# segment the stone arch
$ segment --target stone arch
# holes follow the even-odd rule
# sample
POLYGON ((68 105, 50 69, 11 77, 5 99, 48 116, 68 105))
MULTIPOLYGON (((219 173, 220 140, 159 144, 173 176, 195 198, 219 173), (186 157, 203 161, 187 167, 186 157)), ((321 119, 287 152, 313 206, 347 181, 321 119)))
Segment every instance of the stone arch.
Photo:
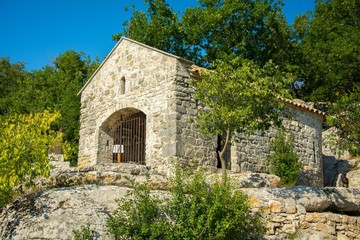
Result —
POLYGON ((139 110, 134 108, 124 108, 114 113, 105 120, 100 127, 99 132, 99 137, 97 159, 97 163, 128 163, 145 164, 146 129, 146 114, 139 110))

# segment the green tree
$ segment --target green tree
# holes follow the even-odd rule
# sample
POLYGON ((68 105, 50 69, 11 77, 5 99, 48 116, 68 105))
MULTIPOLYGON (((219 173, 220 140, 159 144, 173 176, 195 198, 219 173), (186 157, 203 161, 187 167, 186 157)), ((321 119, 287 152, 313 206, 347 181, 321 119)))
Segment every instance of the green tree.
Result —
POLYGON ((99 64, 98 60, 92 61, 82 53, 80 53, 73 51, 67 51, 63 54, 60 54, 54 61, 55 66, 53 70, 55 74, 49 76, 48 80, 53 90, 49 92, 57 97, 55 98, 51 108, 61 112, 62 117, 58 124, 59 127, 64 134, 64 140, 70 143, 74 150, 74 154, 69 158, 73 166, 77 161, 78 146, 80 123, 80 96, 77 95, 80 90, 87 80, 96 69, 99 64))
POLYGON ((257 130, 263 130, 268 128, 272 123, 280 124, 279 114, 282 104, 278 97, 289 97, 286 87, 290 84, 291 80, 290 75, 281 72, 277 66, 270 62, 262 68, 250 60, 244 60, 240 58, 234 58, 228 62, 217 62, 214 71, 204 71, 202 74, 202 80, 192 82, 196 89, 195 99, 199 100, 206 107, 198 109, 197 122, 202 133, 208 136, 220 135, 225 137, 219 150, 219 155, 221 163, 223 179, 226 179, 226 173, 227 163, 225 159, 225 152, 228 145, 234 132, 242 132, 250 134, 257 130))
POLYGON ((339 147, 340 153, 346 150, 354 156, 360 156, 360 87, 355 87, 354 91, 348 95, 343 95, 331 108, 329 112, 329 116, 327 118, 327 123, 329 126, 333 126, 337 128, 336 136, 334 136, 334 143, 339 147))
POLYGON ((185 58, 192 60, 198 65, 209 67, 211 62, 231 54, 253 60, 262 65, 271 59, 278 65, 287 66, 291 57, 290 51, 293 45, 290 38, 290 26, 286 23, 281 6, 281 1, 269 0, 199 0, 199 6, 189 7, 183 13, 175 14, 165 0, 147 0, 148 8, 146 12, 133 9, 133 17, 124 24, 125 28, 123 32, 113 36, 117 41, 122 35, 149 45, 185 58))
POLYGON ((22 86, 26 83, 31 76, 31 74, 25 71, 25 67, 23 63, 11 63, 9 58, 1 58, 0 61, 0 116, 3 116, 7 114, 10 114, 21 111, 23 108, 21 103, 23 102, 21 96, 20 98, 22 86))
POLYGON ((50 166, 48 156, 48 151, 59 146, 62 142, 62 134, 55 131, 51 130, 51 126, 60 116, 59 112, 52 113, 45 111, 40 113, 25 115, 15 115, 1 120, 0 125, 0 206, 4 205, 9 200, 16 190, 15 188, 20 186, 20 191, 22 186, 28 187, 33 185, 33 180, 38 176, 48 176, 50 172, 50 166))
POLYGON ((299 43, 297 50, 299 54, 297 64, 301 70, 300 74, 300 78, 303 83, 301 90, 304 99, 316 102, 329 102, 329 113, 327 121, 328 125, 337 127, 338 131, 338 136, 334 136, 339 146, 340 150, 348 150, 354 154, 359 154, 359 142, 358 138, 359 134, 357 121, 359 114, 357 110, 359 104, 358 91, 358 87, 360 83, 360 53, 360 45, 358 40, 360 37, 360 2, 356 0, 317 0, 313 16, 309 14, 298 17, 295 27, 299 43))
POLYGON ((306 99, 313 101, 326 101, 335 102, 344 95, 348 95, 348 91, 353 89, 353 86, 360 83, 360 53, 360 45, 359 41, 360 35, 360 2, 357 0, 317 0, 314 13, 307 22, 305 16, 301 16, 297 23, 297 31, 299 34, 300 46, 299 44, 300 60, 298 63, 302 71, 300 76, 304 83, 303 89, 306 99))
POLYGON ((23 63, 10 63, 9 59, 5 58, 0 60, 0 91, 3 95, 0 95, 0 115, 5 116, 13 114, 26 114, 42 112, 47 109, 55 110, 60 112, 62 116, 53 127, 57 130, 61 130, 64 134, 64 139, 69 142, 75 151, 69 159, 72 165, 76 164, 79 134, 80 102, 80 98, 77 94, 86 81, 95 70, 99 64, 98 60, 92 61, 82 53, 71 51, 67 51, 59 55, 54 62, 54 66, 46 66, 41 69, 30 72, 25 71, 23 63))
POLYGON ((290 35, 290 27, 286 22, 282 10, 282 1, 263 0, 200 0, 198 6, 187 8, 182 18, 182 27, 187 41, 186 43, 192 52, 192 60, 201 65, 207 66, 214 61, 231 54, 252 60, 263 66, 270 58, 275 63, 279 65, 286 65, 288 61, 288 50, 291 46, 290 35))
POLYGON ((113 35, 113 40, 119 40, 121 36, 125 36, 140 42, 171 53, 181 56, 185 55, 183 35, 179 26, 179 18, 169 5, 165 0, 145 0, 144 3, 148 5, 147 11, 145 12, 132 7, 133 15, 130 20, 127 21, 123 24, 124 28, 123 32, 113 35))
POLYGON ((247 196, 239 190, 232 191, 230 183, 222 184, 219 180, 209 185, 206 181, 203 173, 197 172, 190 177, 188 174, 182 174, 178 170, 172 182, 169 195, 158 196, 150 193, 150 190, 146 183, 136 185, 134 190, 128 192, 128 197, 118 201, 118 208, 113 216, 108 219, 108 225, 110 232, 117 239, 204 239, 258 239, 264 234, 265 229, 259 216, 250 213, 250 208, 247 196))

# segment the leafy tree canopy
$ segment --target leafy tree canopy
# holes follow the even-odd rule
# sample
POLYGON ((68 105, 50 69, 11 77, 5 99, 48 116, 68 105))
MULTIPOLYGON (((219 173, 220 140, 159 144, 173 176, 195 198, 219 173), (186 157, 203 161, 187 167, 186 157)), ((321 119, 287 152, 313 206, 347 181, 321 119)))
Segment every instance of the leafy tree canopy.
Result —
POLYGON ((360 80, 360 46, 359 42, 360 36, 360 2, 357 0, 318 0, 315 8, 315 12, 308 21, 304 21, 304 15, 298 19, 298 31, 302 37, 300 45, 300 51, 302 58, 299 63, 302 70, 301 76, 304 82, 304 97, 312 101, 327 101, 334 102, 342 96, 348 94, 348 90, 353 91, 354 85, 359 84, 360 80))
POLYGON ((183 13, 175 14, 165 0, 147 0, 148 8, 146 12, 133 9, 133 17, 124 24, 125 28, 123 32, 114 35, 114 39, 118 40, 122 35, 163 50, 191 60, 200 65, 209 67, 212 62, 228 55, 232 54, 253 60, 263 65, 271 59, 277 64, 288 65, 289 51, 292 45, 290 39, 290 29, 285 20, 281 6, 281 1, 267 0, 199 0, 199 6, 187 8, 183 13))
POLYGON ((1 58, 0 61, 0 115, 10 114, 17 111, 17 106, 20 104, 15 104, 22 100, 17 95, 19 90, 24 84, 31 75, 31 74, 24 70, 25 67, 23 63, 11 63, 9 58, 1 58))
POLYGON ((124 28, 123 32, 113 35, 113 40, 119 40, 121 36, 125 36, 151 46, 180 56, 186 55, 182 39, 183 35, 179 26, 180 19, 165 0, 146 0, 143 2, 149 6, 146 12, 136 9, 135 6, 132 7, 133 13, 131 20, 127 21, 123 24, 124 28))
POLYGON ((9 58, 4 58, 0 59, 0 93, 0 116, 11 116, 14 114, 26 114, 42 112, 47 109, 55 110, 60 112, 62 116, 54 126, 61 130, 64 134, 64 139, 71 143, 75 151, 71 159, 72 163, 76 163, 77 153, 77 148, 79 136, 80 98, 77 94, 86 81, 95 70, 99 63, 98 61, 91 61, 90 58, 81 53, 70 50, 58 56, 54 61, 54 66, 46 66, 41 69, 30 72, 25 71, 23 63, 10 63, 9 58))
POLYGON ((250 59, 262 65, 271 59, 276 63, 285 63, 287 56, 287 49, 290 47, 289 34, 290 29, 286 22, 281 8, 282 4, 278 1, 266 0, 232 0, 228 1, 220 0, 199 0, 200 6, 192 7, 187 9, 182 17, 182 28, 184 32, 187 43, 192 53, 194 61, 205 66, 219 58, 221 59, 223 55, 235 54, 244 58, 250 59))
POLYGON ((337 145, 340 153, 341 153, 345 150, 349 151, 352 155, 356 156, 360 156, 360 87, 355 87, 355 91, 348 95, 343 95, 331 108, 329 117, 327 119, 327 123, 331 126, 335 126, 338 131, 336 137, 333 139, 335 144, 337 145))

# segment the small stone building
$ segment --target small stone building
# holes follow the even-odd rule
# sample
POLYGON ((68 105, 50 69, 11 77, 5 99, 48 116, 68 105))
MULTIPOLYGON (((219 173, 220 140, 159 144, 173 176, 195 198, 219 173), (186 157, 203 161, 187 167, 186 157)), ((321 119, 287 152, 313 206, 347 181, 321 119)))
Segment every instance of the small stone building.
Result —
MULTIPOLYGON (((196 116, 198 105, 193 98, 194 89, 189 84, 190 78, 198 73, 198 68, 190 61, 143 44, 127 38, 121 38, 96 71, 81 90, 81 119, 78 167, 100 164, 120 164, 125 163, 142 164, 157 172, 167 174, 175 161, 185 162, 196 159, 202 165, 215 169, 218 165, 216 150, 217 146, 217 137, 210 139, 205 139, 190 120, 196 116)), ((293 116, 292 120, 283 119, 287 129, 295 133, 296 150, 303 164, 305 177, 304 184, 315 186, 323 186, 321 142, 321 127, 324 115, 319 111, 302 103, 286 101, 287 109, 293 116)), ((276 134, 276 130, 269 130, 266 134, 249 136, 237 134, 229 152, 229 159, 232 172, 240 172, 247 171, 264 172, 268 171, 266 157, 270 151, 269 142, 276 134)))

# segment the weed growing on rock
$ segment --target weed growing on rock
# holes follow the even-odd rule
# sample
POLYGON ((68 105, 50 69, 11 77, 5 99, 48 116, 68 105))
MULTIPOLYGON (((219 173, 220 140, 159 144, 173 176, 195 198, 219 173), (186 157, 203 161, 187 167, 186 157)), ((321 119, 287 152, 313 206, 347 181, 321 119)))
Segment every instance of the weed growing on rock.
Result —
POLYGON ((73 230, 73 239, 76 240, 91 240, 96 238, 96 233, 93 229, 92 231, 90 224, 85 224, 87 225, 81 225, 80 230, 73 230))

